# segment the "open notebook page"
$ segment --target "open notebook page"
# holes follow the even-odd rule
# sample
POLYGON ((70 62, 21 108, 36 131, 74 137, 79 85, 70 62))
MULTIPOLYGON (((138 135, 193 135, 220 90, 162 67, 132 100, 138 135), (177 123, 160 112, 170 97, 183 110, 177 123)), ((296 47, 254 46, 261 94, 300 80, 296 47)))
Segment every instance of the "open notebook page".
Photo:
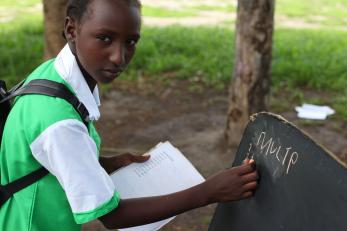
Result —
MULTIPOLYGON (((163 195, 183 190, 201 183, 205 180, 201 175, 179 150, 174 147, 168 142, 160 143, 147 153, 152 157, 144 163, 134 163, 118 170, 110 175, 122 199, 131 198, 153 196, 163 195)), ((155 231, 174 218, 170 218, 165 220, 146 225, 124 229, 124 231, 155 231)))

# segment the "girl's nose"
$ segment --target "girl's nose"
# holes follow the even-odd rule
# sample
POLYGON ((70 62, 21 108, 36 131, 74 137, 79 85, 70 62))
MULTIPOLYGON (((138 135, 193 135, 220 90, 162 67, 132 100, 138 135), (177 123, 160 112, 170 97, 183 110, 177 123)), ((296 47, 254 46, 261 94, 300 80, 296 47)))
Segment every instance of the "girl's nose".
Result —
POLYGON ((125 60, 125 47, 123 45, 119 44, 116 44, 112 49, 110 57, 110 61, 114 64, 118 66, 120 66, 124 64, 125 60))

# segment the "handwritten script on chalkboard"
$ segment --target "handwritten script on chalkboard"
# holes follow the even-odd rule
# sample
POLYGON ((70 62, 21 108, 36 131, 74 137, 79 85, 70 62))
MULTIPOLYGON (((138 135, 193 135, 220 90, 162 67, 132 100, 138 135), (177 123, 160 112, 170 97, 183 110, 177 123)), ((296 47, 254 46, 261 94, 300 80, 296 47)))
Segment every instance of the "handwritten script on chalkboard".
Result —
MULTIPOLYGON (((288 174, 291 167, 296 164, 297 160, 298 162, 299 155, 292 146, 286 147, 282 147, 281 143, 282 143, 280 139, 278 138, 269 136, 266 131, 262 131, 258 136, 259 137, 255 145, 256 150, 259 150, 259 153, 264 155, 267 158, 274 158, 275 162, 277 160, 280 168, 279 169, 284 166, 285 173, 288 174)), ((249 155, 250 156, 254 157, 251 153, 254 144, 250 142, 249 155)))
POLYGON ((245 131, 236 155, 233 165, 240 165, 243 159, 248 156, 255 159, 260 176, 259 186, 253 198, 237 202, 219 204, 210 225, 209 231, 256 231, 263 230, 270 231, 285 230, 289 231, 308 230, 322 231, 331 230, 347 230, 346 220, 347 216, 347 166, 333 155, 317 144, 305 134, 293 125, 279 116, 267 113, 260 113, 253 116, 245 131))

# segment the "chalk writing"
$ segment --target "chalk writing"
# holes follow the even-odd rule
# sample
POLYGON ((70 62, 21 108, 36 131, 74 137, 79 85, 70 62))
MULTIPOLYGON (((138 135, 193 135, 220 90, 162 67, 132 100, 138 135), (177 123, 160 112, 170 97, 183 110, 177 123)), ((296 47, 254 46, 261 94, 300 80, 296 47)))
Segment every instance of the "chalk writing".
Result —
POLYGON ((252 144, 251 142, 249 148, 247 155, 248 160, 249 159, 253 159, 253 154, 251 154, 252 144))
MULTIPOLYGON (((268 158, 272 157, 276 159, 285 169, 286 174, 290 173, 289 172, 297 162, 299 158, 299 156, 298 152, 294 151, 292 151, 293 147, 283 147, 280 145, 280 141, 276 142, 279 144, 276 144, 275 140, 277 140, 273 137, 267 137, 267 133, 265 132, 261 132, 257 140, 256 147, 256 148, 260 149, 260 154, 264 154, 268 158)), ((247 156, 251 155, 248 152, 247 156)), ((252 144, 250 144, 250 147, 252 147, 252 144)))

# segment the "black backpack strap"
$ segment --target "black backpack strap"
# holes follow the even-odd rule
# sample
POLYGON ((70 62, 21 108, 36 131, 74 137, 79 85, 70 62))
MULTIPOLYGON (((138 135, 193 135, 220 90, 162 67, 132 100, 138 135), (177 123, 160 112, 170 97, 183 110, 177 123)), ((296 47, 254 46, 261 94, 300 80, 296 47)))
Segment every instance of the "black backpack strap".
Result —
POLYGON ((26 80, 25 78, 24 80, 23 80, 10 89, 8 93, 9 95, 16 91, 20 88, 22 87, 26 80))
POLYGON ((31 81, 26 85, 20 88, 15 90, 11 90, 12 93, 7 97, 0 101, 0 103, 11 99, 21 95, 34 94, 40 94, 55 97, 61 98, 65 100, 71 104, 79 114, 83 121, 86 126, 89 113, 85 106, 78 99, 64 84, 58 83, 54 81, 43 79, 37 79, 31 81))
MULTIPOLYGON (((0 104, 13 98, 17 96, 31 94, 40 94, 55 97, 61 98, 65 100, 71 104, 79 114, 88 129, 88 124, 87 120, 89 115, 89 113, 85 106, 78 99, 65 85, 57 82, 43 79, 31 80, 27 85, 22 86, 24 82, 24 80, 9 91, 9 95, 0 101, 0 104)), ((43 167, 41 168, 4 186, 0 185, 0 206, 4 204, 15 193, 23 189, 39 180, 50 172, 43 167)))
POLYGON ((29 173, 29 174, 14 181, 4 186, 0 186, 0 206, 4 204, 9 198, 13 196, 13 194, 23 189, 39 180, 49 173, 44 167, 42 167, 37 170, 33 172, 29 173))

